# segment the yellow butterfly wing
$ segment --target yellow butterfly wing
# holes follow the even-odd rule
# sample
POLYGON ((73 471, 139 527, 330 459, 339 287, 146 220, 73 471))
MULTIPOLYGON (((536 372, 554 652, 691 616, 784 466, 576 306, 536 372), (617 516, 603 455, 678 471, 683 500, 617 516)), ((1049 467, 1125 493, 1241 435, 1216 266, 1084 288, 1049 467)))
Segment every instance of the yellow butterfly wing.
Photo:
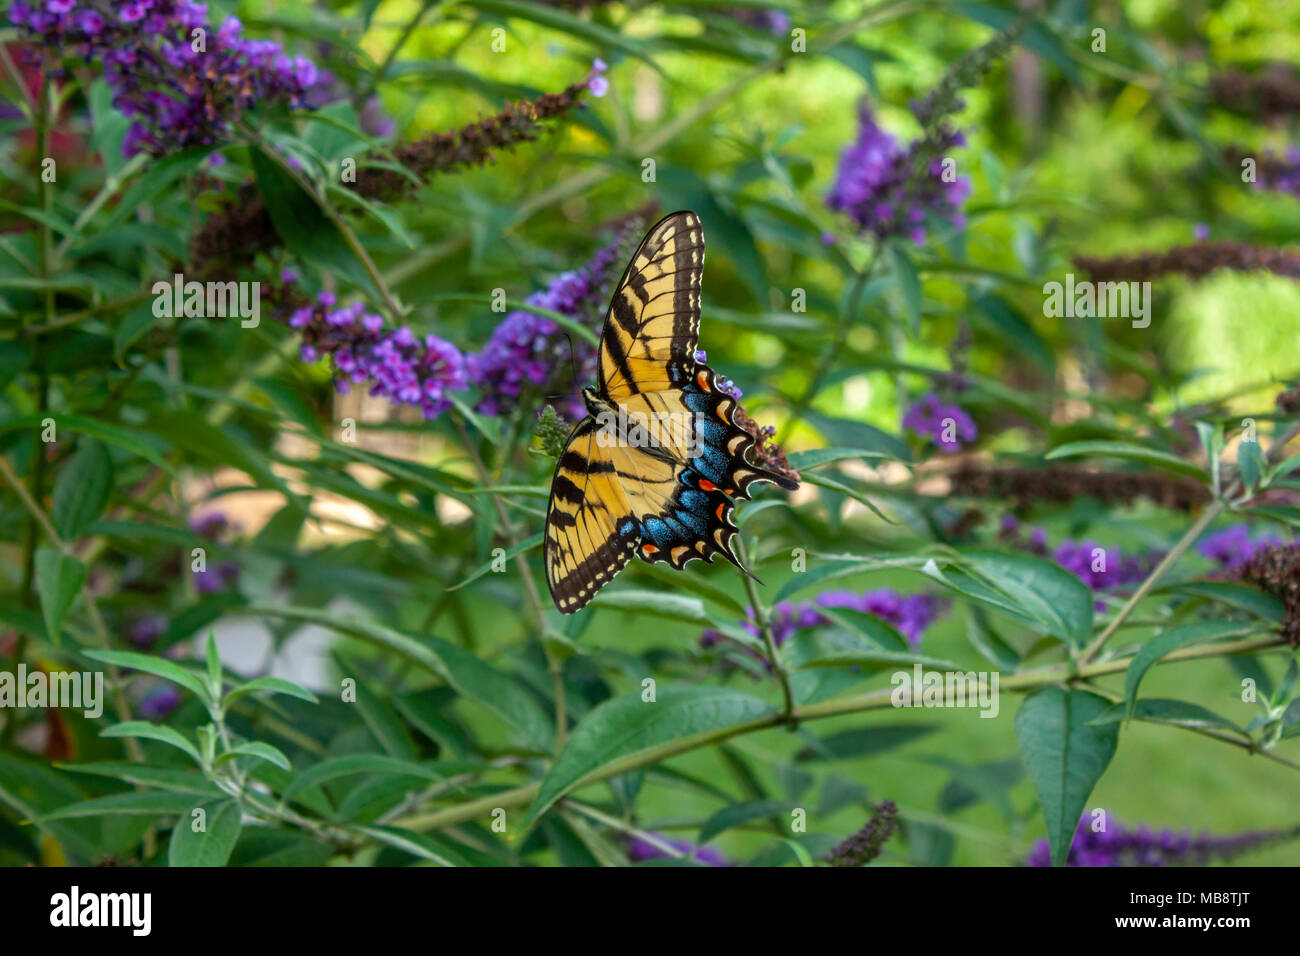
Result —
POLYGON ((556 606, 564 613, 572 613, 586 605, 596 592, 626 565, 641 537, 619 479, 612 453, 619 450, 607 447, 598 440, 600 428, 590 416, 575 428, 559 458, 553 478, 544 538, 544 560, 548 584, 556 606))
POLYGON ((665 217, 646 234, 615 289, 602 335, 598 371, 599 390, 605 399, 622 404, 631 395, 668 389, 673 386, 670 366, 693 368, 701 314, 700 294, 704 255, 704 239, 699 217, 694 212, 680 211, 665 217))

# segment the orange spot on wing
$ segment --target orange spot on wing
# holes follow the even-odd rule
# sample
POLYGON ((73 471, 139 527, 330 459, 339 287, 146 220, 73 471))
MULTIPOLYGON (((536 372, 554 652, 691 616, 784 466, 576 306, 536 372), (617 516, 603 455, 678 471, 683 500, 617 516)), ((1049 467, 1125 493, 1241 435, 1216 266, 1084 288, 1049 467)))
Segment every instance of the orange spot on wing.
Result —
POLYGON ((707 378, 706 373, 702 371, 697 373, 697 382, 702 389, 707 392, 711 390, 707 378))
POLYGON ((642 550, 644 554, 649 555, 656 554, 659 550, 659 548, 653 544, 649 543, 642 544, 642 550))
POLYGON ((717 490, 717 486, 709 480, 701 478, 699 484, 700 489, 707 492, 711 492, 717 490))
POLYGON ((724 493, 729 496, 734 495, 736 489, 723 489, 724 493))
POLYGON ((725 502, 721 502, 716 510, 716 516, 719 521, 725 521, 723 511, 727 507, 727 503, 725 502))

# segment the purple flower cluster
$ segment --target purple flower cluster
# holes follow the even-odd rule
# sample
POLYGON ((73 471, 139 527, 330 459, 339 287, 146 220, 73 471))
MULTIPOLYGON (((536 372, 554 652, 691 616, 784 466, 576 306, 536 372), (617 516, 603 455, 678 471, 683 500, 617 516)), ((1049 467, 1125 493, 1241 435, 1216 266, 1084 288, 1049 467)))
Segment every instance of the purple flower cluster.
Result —
POLYGON ((127 630, 128 637, 133 644, 142 647, 149 647, 165 633, 169 622, 167 617, 159 614, 153 614, 138 619, 131 623, 127 630))
POLYGON ((1225 569, 1236 569, 1242 567, 1264 548, 1277 546, 1284 543, 1279 537, 1265 533, 1253 539, 1249 526, 1243 523, 1238 523, 1204 538, 1197 545, 1198 552, 1203 556, 1215 562, 1225 569))
MULTIPOLYGON (((724 867, 732 864, 717 850, 709 846, 694 847, 690 842, 669 839, 657 833, 653 835, 659 840, 698 862, 708 866, 724 867)), ((653 844, 638 837, 628 835, 626 839, 626 847, 630 862, 637 863, 653 860, 671 858, 669 854, 653 844)))
POLYGON ((1300 199, 1300 147, 1290 146, 1282 158, 1270 154, 1259 162, 1259 175, 1254 185, 1258 188, 1264 188, 1286 193, 1300 199))
POLYGON ((457 348, 451 343, 430 334, 420 339, 406 326, 390 332, 379 315, 366 312, 361 302, 335 308, 334 294, 321 291, 313 305, 299 307, 289 316, 288 325, 303 332, 300 356, 304 362, 313 362, 328 354, 334 368, 336 389, 345 394, 351 386, 371 381, 370 394, 420 409, 426 419, 435 418, 451 407, 450 393, 467 388, 466 361, 457 348))
POLYGON ((223 139, 244 111, 256 104, 285 103, 294 108, 305 105, 307 92, 319 81, 318 69, 308 58, 287 56, 278 42, 244 38, 240 21, 231 15, 215 32, 207 27, 207 5, 186 0, 134 0, 108 3, 103 0, 47 0, 34 6, 20 0, 10 7, 9 18, 40 46, 43 60, 55 62, 68 53, 102 61, 115 108, 134 120, 125 137, 123 150, 128 156, 141 152, 158 155, 196 145, 210 145, 223 139))
MULTIPOLYGON (((483 394, 476 408, 481 414, 498 415, 516 406, 525 389, 540 393, 563 391, 570 397, 556 409, 571 419, 584 417, 586 413, 578 388, 595 378, 597 355, 595 347, 572 339, 553 319, 522 309, 508 313, 481 351, 466 356, 465 364, 469 379, 483 394), (570 358, 576 365, 576 373, 571 373, 570 358)), ((598 332, 606 304, 623 243, 622 237, 599 250, 586 265, 558 276, 546 288, 527 296, 525 303, 568 316, 598 332)))
POLYGON ((1124 554, 1115 549, 1104 549, 1095 542, 1086 540, 1075 542, 1065 539, 1052 554, 1053 559, 1080 578, 1091 590, 1098 591, 1137 582, 1146 577, 1160 556, 1157 552, 1143 555, 1124 554))
POLYGON ((947 453, 954 453, 978 438, 978 429, 972 417, 958 405, 944 403, 936 393, 930 392, 907 410, 902 421, 903 427, 930 441, 938 448, 947 453))
POLYGON ((945 124, 935 142, 921 138, 903 149, 892 135, 877 125, 869 108, 864 104, 859 111, 859 131, 855 142, 842 152, 836 178, 826 202, 830 210, 846 212, 860 230, 869 232, 881 239, 906 235, 918 246, 926 241, 925 223, 928 214, 962 227, 966 221, 960 208, 972 190, 968 177, 944 177, 944 161, 949 151, 966 145, 963 134, 945 124), (926 174, 918 177, 914 170, 923 165, 926 174))
POLYGON ((902 595, 888 588, 860 593, 845 591, 827 591, 817 597, 816 603, 823 608, 844 609, 870 614, 894 626, 914 648, 920 645, 925 631, 937 620, 947 613, 951 602, 944 598, 925 594, 902 595))
POLYGON ((585 80, 588 89, 595 98, 602 98, 609 92, 609 81, 603 74, 609 69, 606 63, 602 58, 596 58, 585 80))
POLYGON ((162 684, 143 693, 137 702, 138 709, 141 715, 150 720, 160 720, 164 718, 179 706, 182 699, 180 691, 175 687, 169 684, 162 684))
MULTIPOLYGON (((1300 835, 1300 829, 1247 832, 1227 837, 1214 837, 1207 834, 1192 835, 1191 831, 1153 830, 1144 824, 1132 830, 1112 821, 1105 831, 1093 832, 1091 818, 1085 812, 1076 829, 1066 862, 1066 866, 1085 867, 1204 865, 1213 860, 1227 860, 1265 845, 1300 835)), ((1051 866, 1049 842, 1044 839, 1036 842, 1026 860, 1028 866, 1051 866)))
MULTIPOLYGON (((908 641, 913 648, 918 647, 926 630, 938 619, 948 612, 949 600, 929 595, 902 595, 888 587, 860 593, 844 590, 823 592, 812 602, 779 602, 773 609, 769 621, 774 642, 778 648, 800 630, 827 625, 831 623, 817 608, 850 610, 870 614, 894 626, 908 641)), ((706 629, 700 637, 701 647, 711 647, 731 639, 714 629, 706 629)), ((742 627, 757 638, 761 633, 751 614, 750 620, 743 622, 742 627)))
MULTIPOLYGON (((730 379, 719 375, 716 381, 717 389, 738 401, 744 396, 742 390, 730 379)), ((707 351, 698 348, 694 355, 695 361, 701 364, 707 364, 707 351)), ((774 426, 768 426, 766 431, 770 431, 772 437, 776 434, 774 426)))
POLYGON ((786 37, 792 28, 792 19, 786 11, 778 9, 770 9, 735 7, 720 11, 726 16, 738 22, 758 30, 766 31, 777 37, 786 37))
MULTIPOLYGON (((235 562, 226 560, 213 567, 206 567, 202 570, 194 572, 195 587, 200 594, 207 595, 224 591, 234 586, 239 577, 240 569, 235 562)), ((193 532, 210 541, 219 542, 237 530, 225 514, 219 511, 213 511, 191 519, 190 526, 193 532)))

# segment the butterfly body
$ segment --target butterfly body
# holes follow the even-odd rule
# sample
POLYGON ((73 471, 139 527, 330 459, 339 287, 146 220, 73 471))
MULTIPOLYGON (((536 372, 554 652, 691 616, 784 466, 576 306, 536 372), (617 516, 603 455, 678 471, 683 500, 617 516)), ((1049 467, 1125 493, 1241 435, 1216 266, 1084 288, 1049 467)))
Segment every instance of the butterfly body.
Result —
POLYGON ((795 482, 750 464, 745 456, 755 438, 735 423, 736 399, 720 390, 714 371, 696 359, 704 240, 697 215, 681 211, 664 218, 649 231, 616 288, 601 338, 598 387, 582 390, 589 416, 573 430, 557 463, 548 510, 544 547, 548 585, 558 609, 569 614, 581 608, 635 555, 649 562, 665 561, 678 570, 695 557, 709 561, 718 553, 740 567, 729 543, 736 530, 732 517, 736 499, 749 499, 749 486, 762 479, 793 490, 795 482))

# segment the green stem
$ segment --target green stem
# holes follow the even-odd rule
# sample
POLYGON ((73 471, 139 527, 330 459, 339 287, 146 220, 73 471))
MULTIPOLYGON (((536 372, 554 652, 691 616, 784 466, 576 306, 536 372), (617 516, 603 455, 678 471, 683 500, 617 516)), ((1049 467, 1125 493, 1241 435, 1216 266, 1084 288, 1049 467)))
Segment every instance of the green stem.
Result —
MULTIPOLYGON (((618 775, 739 736, 780 726, 788 722, 784 714, 774 713, 748 722, 683 738, 612 761, 582 779, 571 791, 607 780, 618 775)), ((495 808, 524 806, 533 801, 541 782, 536 781, 519 787, 398 821, 396 825, 416 830, 433 830, 463 822, 488 814, 495 808)), ((1074 676, 1068 667, 1050 666, 1012 675, 1000 682, 1000 690, 1027 692, 1041 687, 1063 683, 1075 677, 1096 677, 1125 671, 1133 658, 1126 657, 1080 667, 1074 676)), ((808 705, 798 709, 791 720, 809 721, 892 708, 893 687, 864 694, 808 705)), ((1183 661, 1251 652, 1286 646, 1286 642, 1277 636, 1192 647, 1175 651, 1158 661, 1156 666, 1183 661)), ((1255 750, 1253 754, 1293 767, 1295 762, 1268 751, 1255 750)))
POLYGON ((392 295, 384 279, 358 237, 325 196, 319 195, 314 186, 300 170, 296 169, 265 141, 257 131, 247 124, 240 124, 240 130, 264 155, 275 163, 288 175, 312 198, 319 208, 339 231, 348 246, 367 274, 393 320, 399 319, 404 313, 392 295))
POLYGON ((354 107, 359 111, 381 83, 385 80, 398 55, 405 45, 430 8, 434 6, 436 0, 423 0, 421 6, 404 28, 377 71, 371 76, 367 84, 355 97, 353 101, 354 107))
MULTIPOLYGON (((1228 507, 1228 500, 1242 488, 1239 477, 1224 494, 1212 502, 1150 573, 1107 626, 1079 657, 1079 664, 1088 664, 1098 656, 1111 636, 1119 629, 1140 603, 1193 543, 1211 522, 1228 507)), ((1267 463, 1272 463, 1279 457, 1287 445, 1300 431, 1300 423, 1290 427, 1273 441, 1265 459, 1267 463)))
MULTIPOLYGON (((788 672, 783 663, 772 630, 770 612, 760 599, 754 579, 750 574, 742 571, 741 575, 749 602, 762 637, 773 673, 777 678, 781 686, 783 701, 783 719, 788 722, 792 732, 797 726, 797 719, 795 715, 795 705, 788 672)), ((748 566, 748 557, 743 534, 737 533, 735 538, 737 556, 742 565, 748 566)))

